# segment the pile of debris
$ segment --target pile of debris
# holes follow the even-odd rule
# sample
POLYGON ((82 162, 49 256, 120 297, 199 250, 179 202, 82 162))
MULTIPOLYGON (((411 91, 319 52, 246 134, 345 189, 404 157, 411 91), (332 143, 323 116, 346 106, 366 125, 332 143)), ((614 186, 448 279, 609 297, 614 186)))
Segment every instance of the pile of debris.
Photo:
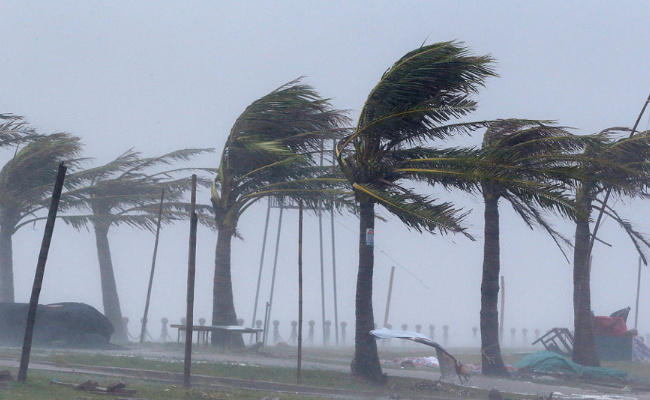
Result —
POLYGON ((85 381, 79 384, 61 382, 55 379, 50 382, 50 383, 64 386, 73 387, 74 389, 95 394, 106 394, 126 396, 133 396, 137 393, 136 390, 126 388, 126 384, 120 381, 111 383, 106 387, 100 387, 99 383, 91 380, 85 381))

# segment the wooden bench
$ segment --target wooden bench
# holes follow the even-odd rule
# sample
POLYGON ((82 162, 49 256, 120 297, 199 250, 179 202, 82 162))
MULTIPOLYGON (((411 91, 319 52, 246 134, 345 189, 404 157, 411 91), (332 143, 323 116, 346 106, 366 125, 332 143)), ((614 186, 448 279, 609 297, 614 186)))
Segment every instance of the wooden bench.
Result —
MULTIPOLYGON (((260 342, 259 337, 263 329, 259 328, 250 328, 234 325, 226 325, 208 326, 194 325, 191 330, 197 333, 197 346, 203 341, 204 347, 207 347, 207 341, 208 333, 215 332, 230 332, 230 343, 229 348, 232 349, 233 341, 233 334, 255 334, 256 342, 260 342)), ((179 324, 171 324, 170 327, 173 328, 178 329, 177 342, 180 342, 181 332, 187 331, 187 326, 179 324)))

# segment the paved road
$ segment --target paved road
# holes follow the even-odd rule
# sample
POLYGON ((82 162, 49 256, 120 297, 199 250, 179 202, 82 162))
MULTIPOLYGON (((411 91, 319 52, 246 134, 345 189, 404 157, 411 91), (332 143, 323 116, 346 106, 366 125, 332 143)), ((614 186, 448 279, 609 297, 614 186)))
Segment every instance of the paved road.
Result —
MULTIPOLYGON (((585 385, 578 387, 568 386, 559 381, 533 382, 516 379, 490 378, 474 375, 466 386, 489 390, 495 388, 502 392, 524 394, 548 397, 553 392, 553 399, 581 399, 650 400, 650 392, 635 392, 633 388, 618 389, 601 386, 585 385)), ((344 397, 375 397, 372 393, 341 391, 334 390, 328 391, 316 390, 293 385, 262 386, 246 381, 224 378, 196 377, 196 381, 207 385, 235 387, 282 392, 299 392, 344 397)), ((269 353, 240 353, 236 354, 214 353, 193 354, 193 362, 228 362, 275 366, 296 367, 296 359, 274 355, 269 353)), ((135 370, 95 367, 91 366, 75 367, 58 366, 51 363, 31 362, 30 369, 78 373, 96 374, 110 376, 133 376, 139 372, 135 370)), ((101 352, 118 356, 124 355, 172 361, 181 361, 183 357, 182 351, 154 350, 145 348, 126 351, 113 351, 101 352)), ((349 371, 348 365, 341 360, 316 361, 308 359, 302 362, 304 369, 349 371)), ((415 369, 384 369, 389 376, 400 376, 425 379, 437 380, 439 375, 429 370, 415 369)), ((152 373, 149 378, 154 379, 181 382, 183 377, 169 373, 152 373)), ((10 359, 0 359, 0 365, 8 367, 18 367, 18 360, 10 359)))

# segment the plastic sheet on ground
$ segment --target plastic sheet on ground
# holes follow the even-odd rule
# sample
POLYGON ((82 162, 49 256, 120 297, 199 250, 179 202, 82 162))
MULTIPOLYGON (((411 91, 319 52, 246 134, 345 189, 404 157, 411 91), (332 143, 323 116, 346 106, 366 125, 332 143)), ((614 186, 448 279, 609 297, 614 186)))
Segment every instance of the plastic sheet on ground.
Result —
POLYGON ((552 374, 557 373, 572 376, 591 379, 624 379, 628 376, 625 372, 611 368, 582 366, 562 356, 552 352, 546 351, 531 353, 514 366, 521 372, 526 372, 548 374, 552 374))
POLYGON ((412 366, 418 366, 436 368, 440 367, 439 366, 438 358, 429 356, 431 357, 406 357, 398 358, 390 360, 381 360, 381 364, 388 366, 395 366, 399 367, 412 366))

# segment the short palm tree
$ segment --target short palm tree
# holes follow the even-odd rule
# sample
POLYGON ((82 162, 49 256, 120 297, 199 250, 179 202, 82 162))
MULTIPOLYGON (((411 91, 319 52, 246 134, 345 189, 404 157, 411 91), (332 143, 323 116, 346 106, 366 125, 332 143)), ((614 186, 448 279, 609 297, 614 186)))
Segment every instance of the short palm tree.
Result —
POLYGON ((478 91, 487 77, 495 75, 490 56, 474 56, 462 44, 455 42, 444 42, 421 47, 406 54, 386 71, 365 102, 355 130, 337 144, 336 155, 340 166, 353 188, 360 212, 359 264, 357 277, 355 351, 352 367, 353 374, 378 383, 386 382, 379 362, 375 340, 369 333, 374 327, 372 303, 372 280, 374 264, 373 245, 375 205, 379 204, 398 217, 407 227, 420 231, 447 233, 466 233, 461 223, 463 215, 449 203, 438 203, 404 186, 404 181, 413 178, 413 173, 407 167, 409 161, 421 157, 424 150, 420 145, 431 139, 446 138, 458 133, 464 133, 486 125, 482 123, 449 123, 452 119, 465 116, 475 109, 476 103, 470 96, 478 91))
MULTIPOLYGON (((150 158, 143 158, 140 153, 129 150, 105 165, 85 170, 72 175, 68 181, 77 186, 64 195, 64 202, 68 208, 74 207, 76 211, 89 211, 86 215, 67 215, 62 217, 64 221, 78 230, 92 226, 95 235, 101 283, 104 313, 114 326, 115 330, 114 340, 118 342, 128 342, 128 335, 123 322, 108 236, 111 227, 122 225, 153 231, 156 225, 161 190, 165 189, 165 209, 162 215, 162 223, 169 223, 187 216, 188 205, 182 202, 183 196, 190 187, 191 180, 186 177, 174 178, 175 174, 185 169, 159 172, 151 172, 154 169, 189 160, 198 154, 210 150, 198 149, 185 149, 150 158)), ((203 206, 202 212, 206 211, 207 207, 203 206)), ((202 217, 203 222, 209 220, 202 217)))
POLYGON ((14 302, 13 262, 12 239, 14 232, 37 218, 36 213, 48 207, 52 189, 57 173, 59 163, 63 161, 71 170, 78 165, 82 146, 79 139, 66 133, 56 133, 38 138, 24 146, 0 171, 0 302, 14 302))
POLYGON ((587 147, 577 161, 582 177, 574 189, 575 199, 579 212, 576 224, 573 262, 574 266, 574 338, 573 361, 582 365, 599 366, 599 360, 596 352, 591 307, 590 280, 590 255, 594 240, 590 225, 592 212, 601 210, 620 225, 629 237, 645 263, 648 263, 644 251, 650 246, 650 242, 627 221, 616 212, 613 207, 604 203, 598 196, 608 192, 615 197, 647 197, 647 191, 650 187, 650 132, 644 132, 628 137, 621 138, 621 134, 626 135, 630 132, 620 128, 613 128, 601 132, 597 137, 599 140, 587 147))
MULTIPOLYGON (((212 192, 212 200, 218 232, 215 260, 212 325, 237 325, 237 319, 233 297, 231 274, 231 240, 237 233, 237 224, 243 213, 255 202, 266 197, 274 198, 282 204, 293 199, 301 199, 309 206, 315 206, 319 200, 346 195, 339 189, 329 189, 346 182, 342 177, 334 177, 332 167, 318 168, 316 161, 323 140, 332 140, 340 137, 342 124, 348 121, 341 111, 333 109, 328 100, 321 98, 311 87, 296 80, 288 83, 257 100, 247 107, 234 124, 224 148, 212 192)), ((213 345, 229 345, 229 336, 216 333, 212 337, 213 345)), ((237 348, 244 345, 240 336, 233 343, 237 348)))

